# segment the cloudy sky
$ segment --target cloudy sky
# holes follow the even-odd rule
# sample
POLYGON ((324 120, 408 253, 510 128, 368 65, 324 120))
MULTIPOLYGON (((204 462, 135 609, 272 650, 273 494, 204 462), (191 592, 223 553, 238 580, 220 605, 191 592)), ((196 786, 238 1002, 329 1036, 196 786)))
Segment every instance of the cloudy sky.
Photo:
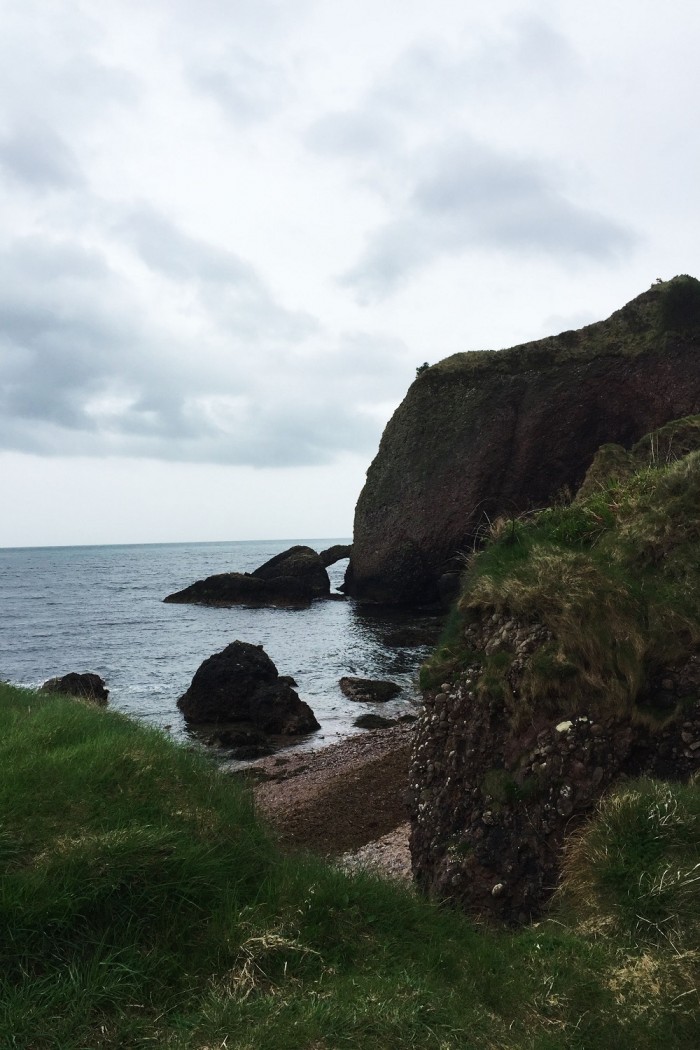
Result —
POLYGON ((661 277, 700 272, 697 214, 700 147, 695 115, 700 94, 700 7, 695 0, 536 0, 495 0, 478 5, 456 0, 147 0, 0 0, 0 485, 0 546, 47 544, 348 536, 354 505, 384 425, 422 364, 458 351, 504 347, 601 319, 661 277))

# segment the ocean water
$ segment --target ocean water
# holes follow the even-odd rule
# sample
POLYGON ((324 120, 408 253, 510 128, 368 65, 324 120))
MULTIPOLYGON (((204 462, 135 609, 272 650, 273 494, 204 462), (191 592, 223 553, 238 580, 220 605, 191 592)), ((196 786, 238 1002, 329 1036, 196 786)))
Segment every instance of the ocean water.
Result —
MULTIPOLYGON (((0 680, 35 688, 48 678, 72 671, 99 673, 109 686, 111 707, 167 729, 182 740, 189 735, 176 704, 203 660, 236 639, 263 645, 280 672, 296 678, 299 695, 312 706, 322 730, 294 743, 302 748, 324 746, 357 731, 352 722, 361 713, 374 710, 390 718, 413 712, 417 704, 417 670, 430 647, 399 644, 391 637, 398 629, 422 635, 438 626, 433 618, 363 608, 350 599, 317 602, 304 611, 234 607, 229 609, 162 603, 165 596, 211 574, 232 571, 250 571, 294 543, 305 543, 319 551, 344 539, 0 549, 0 680), (355 704, 343 696, 337 682, 343 675, 391 679, 403 688, 398 698, 382 705, 355 704)), ((342 583, 346 560, 329 568, 332 590, 342 583)))

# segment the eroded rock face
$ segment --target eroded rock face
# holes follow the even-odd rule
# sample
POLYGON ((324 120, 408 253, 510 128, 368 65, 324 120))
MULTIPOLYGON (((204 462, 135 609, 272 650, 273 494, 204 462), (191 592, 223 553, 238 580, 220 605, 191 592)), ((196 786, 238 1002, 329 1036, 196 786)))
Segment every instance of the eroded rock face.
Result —
MULTIPOLYGON (((589 813, 603 792, 622 777, 644 775, 685 780, 700 767, 700 656, 695 652, 678 667, 662 670, 650 683, 650 697, 656 708, 673 710, 680 699, 685 705, 684 716, 661 730, 625 718, 593 719, 584 714, 569 718, 532 720, 527 726, 514 732, 502 698, 477 691, 482 666, 478 661, 454 680, 425 695, 425 708, 418 726, 410 773, 412 823, 411 846, 414 875, 422 890, 480 916, 511 924, 525 923, 538 916, 557 885, 562 842, 589 813)), ((504 645, 515 655, 509 679, 515 694, 528 663, 551 636, 544 626, 503 616, 471 630, 468 646, 477 653, 494 652, 504 645)))
POLYGON ((449 573, 461 565, 460 554, 470 550, 486 519, 546 505, 563 487, 576 491, 600 445, 612 441, 627 447, 668 421, 700 411, 700 330, 696 308, 674 313, 669 304, 678 291, 698 284, 688 277, 657 285, 602 322, 508 350, 455 355, 420 373, 387 426, 356 508, 353 551, 344 589, 362 600, 420 606, 453 595, 455 579, 449 573))
POLYGON ((311 732, 320 727, 309 705, 302 701, 287 680, 280 677, 274 664, 262 647, 236 640, 220 653, 215 654, 204 661, 196 673, 188 690, 178 701, 178 706, 188 722, 195 724, 241 723, 272 735, 296 735, 311 732))
POLYGON ((309 547, 297 545, 277 555, 251 573, 231 573, 217 574, 195 583, 166 597, 165 602, 226 606, 239 604, 302 607, 317 599, 328 597, 330 593, 330 581, 323 563, 318 554, 309 547))
POLYGON ((72 672, 60 677, 56 677, 48 680, 40 687, 40 692, 66 695, 92 701, 102 705, 107 704, 109 692, 103 679, 95 673, 80 673, 72 672))
POLYGON ((350 557, 352 550, 352 544, 336 544, 320 552, 319 556, 323 564, 326 568, 336 563, 336 562, 350 557))

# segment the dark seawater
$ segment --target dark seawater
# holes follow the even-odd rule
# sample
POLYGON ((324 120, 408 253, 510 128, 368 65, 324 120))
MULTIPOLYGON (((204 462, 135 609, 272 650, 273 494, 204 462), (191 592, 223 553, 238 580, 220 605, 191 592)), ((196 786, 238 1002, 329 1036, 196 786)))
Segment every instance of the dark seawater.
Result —
MULTIPOLYGON (((299 746, 323 746, 356 731, 351 724, 358 715, 371 710, 392 718, 415 711, 417 671, 429 648, 386 644, 392 633, 404 628, 426 632, 436 621, 403 613, 370 612, 350 600, 319 601, 306 610, 218 608, 163 603, 163 597, 207 575, 229 571, 250 571, 297 541, 320 550, 344 539, 0 549, 0 680, 34 688, 48 678, 72 671, 95 671, 108 683, 111 707, 170 730, 177 738, 188 736, 176 700, 187 688, 201 661, 236 639, 263 645, 280 672, 296 678, 299 695, 312 706, 322 730, 299 742, 299 746), (342 675, 392 679, 402 686, 402 695, 384 705, 367 705, 350 702, 341 693, 337 682, 342 675)), ((328 569, 333 589, 343 582, 346 560, 328 569)))

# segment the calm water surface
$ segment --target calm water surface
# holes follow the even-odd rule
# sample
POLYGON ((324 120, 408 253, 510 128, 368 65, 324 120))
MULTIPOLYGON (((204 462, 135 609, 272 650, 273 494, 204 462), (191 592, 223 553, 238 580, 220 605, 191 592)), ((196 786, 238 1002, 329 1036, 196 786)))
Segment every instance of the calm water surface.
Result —
MULTIPOLYGON (((386 644, 393 631, 406 627, 424 631, 436 622, 407 614, 369 612, 350 600, 317 602, 305 610, 214 608, 162 603, 167 595, 205 576, 226 571, 250 571, 297 541, 320 550, 348 539, 0 549, 0 680, 35 687, 48 678, 72 671, 94 671, 106 679, 112 707, 164 727, 180 738, 187 734, 176 703, 202 661, 236 639, 263 645, 281 673, 295 677, 300 696, 311 704, 322 729, 299 744, 303 747, 330 743, 355 731, 351 722, 367 709, 393 717, 415 709, 417 669, 430 649, 386 644), (401 696, 385 705, 359 705, 344 698, 337 682, 344 675, 393 679, 402 686, 401 696)), ((346 560, 329 568, 333 590, 342 582, 346 560)))

